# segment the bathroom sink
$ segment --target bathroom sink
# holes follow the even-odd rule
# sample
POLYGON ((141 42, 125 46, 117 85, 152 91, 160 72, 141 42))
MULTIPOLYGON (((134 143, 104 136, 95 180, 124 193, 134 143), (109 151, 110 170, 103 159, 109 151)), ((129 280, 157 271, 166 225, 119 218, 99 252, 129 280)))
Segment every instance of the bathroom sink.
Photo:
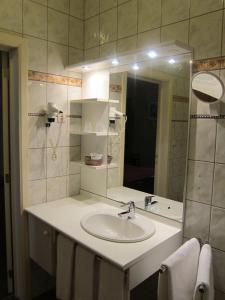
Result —
POLYGON ((81 227, 87 232, 92 235, 101 239, 117 242, 129 243, 142 241, 151 237, 155 232, 155 226, 153 222, 148 218, 138 214, 136 214, 134 219, 123 219, 118 216, 118 211, 112 211, 101 212, 103 211, 94 212, 85 216, 81 220, 81 227))

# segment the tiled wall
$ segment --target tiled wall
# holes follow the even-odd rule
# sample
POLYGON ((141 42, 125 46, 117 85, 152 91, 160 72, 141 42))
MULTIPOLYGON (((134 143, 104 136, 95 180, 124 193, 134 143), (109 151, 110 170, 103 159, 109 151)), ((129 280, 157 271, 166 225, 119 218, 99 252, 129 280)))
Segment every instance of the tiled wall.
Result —
MULTIPOLYGON (((90 59, 109 55, 153 44, 176 39, 189 44, 194 50, 194 59, 202 59, 225 56, 225 1, 220 0, 113 0, 86 0, 85 9, 85 58, 90 59)), ((198 236, 205 240, 209 240, 213 247, 214 257, 216 300, 225 299, 225 166, 225 120, 205 119, 192 119, 190 129, 190 142, 188 172, 188 180, 186 200, 184 237, 198 236)), ((208 105, 201 104, 197 99, 192 99, 192 114, 201 113, 206 114, 211 113, 208 105)), ((220 114, 225 114, 225 104, 221 104, 217 109, 220 114)), ((225 84, 225 69, 219 73, 225 84)))
POLYGON ((223 27, 224 11, 224 0, 125 0, 86 0, 84 13, 85 19, 85 57, 88 59, 110 55, 123 51, 145 46, 170 40, 179 40, 189 44, 194 48, 194 55, 195 59, 214 57, 225 55, 225 20, 223 27))
POLYGON ((50 201, 73 194, 78 193, 80 185, 80 177, 76 168, 73 168, 71 161, 79 148, 80 140, 69 135, 69 127, 71 119, 68 116, 70 112, 69 100, 79 98, 81 94, 80 80, 73 80, 79 76, 64 70, 64 66, 70 63, 75 63, 83 59, 83 29, 84 25, 83 16, 83 0, 0 0, 0 30, 4 31, 8 31, 13 34, 20 35, 28 39, 29 51, 29 70, 36 71, 40 73, 30 72, 28 85, 29 91, 29 108, 28 112, 34 116, 28 116, 29 138, 29 201, 31 205, 42 202, 50 201), (35 113, 41 114, 46 108, 48 102, 54 102, 61 108, 66 116, 65 121, 62 125, 56 123, 47 129, 45 126, 45 117, 41 116, 35 116, 35 113), (57 156, 57 160, 52 159, 53 150, 58 143, 57 156), (56 77, 47 74, 62 75, 56 77))

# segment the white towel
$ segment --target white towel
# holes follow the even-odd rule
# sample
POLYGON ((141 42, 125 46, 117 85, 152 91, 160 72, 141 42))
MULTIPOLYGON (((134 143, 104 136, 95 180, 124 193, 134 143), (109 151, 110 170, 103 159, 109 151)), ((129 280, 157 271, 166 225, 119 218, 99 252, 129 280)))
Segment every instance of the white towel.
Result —
POLYGON ((126 298, 125 276, 125 272, 117 267, 103 260, 100 261, 99 279, 98 296, 98 300, 125 300, 126 298))
POLYGON ((163 273, 159 275, 158 296, 158 300, 191 300, 193 297, 196 281, 198 268, 198 264, 200 251, 200 244, 196 238, 193 238, 184 244, 163 262, 162 264, 166 266, 167 270, 163 273))
POLYGON ((94 269, 95 255, 91 252, 81 246, 77 246, 76 251, 75 265, 75 269, 74 274, 75 272, 74 281, 75 279, 74 288, 74 300, 93 300, 94 290, 93 285, 94 287, 94 269))
POLYGON ((202 246, 202 248, 199 259, 199 264, 198 269, 197 280, 195 288, 194 296, 193 300, 213 300, 214 298, 214 282, 213 273, 212 254, 212 250, 210 245, 206 244, 202 246), (202 283, 205 287, 205 291, 203 294, 199 292, 199 287, 202 283))
POLYGON ((71 300, 72 294, 72 286, 73 272, 74 250, 75 246, 73 241, 66 237, 60 234, 59 234, 57 238, 57 260, 56 281, 56 295, 57 299, 64 300, 71 300))

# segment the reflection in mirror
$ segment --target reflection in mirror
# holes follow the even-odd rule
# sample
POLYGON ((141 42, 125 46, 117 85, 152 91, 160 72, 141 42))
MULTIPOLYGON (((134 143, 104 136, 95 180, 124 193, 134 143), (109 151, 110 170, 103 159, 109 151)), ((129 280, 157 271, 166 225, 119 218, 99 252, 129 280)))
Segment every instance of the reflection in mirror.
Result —
POLYGON ((173 61, 161 60, 155 60, 150 63, 143 63, 133 70, 129 65, 111 69, 110 80, 110 99, 119 99, 119 104, 111 105, 109 116, 110 131, 119 132, 118 136, 112 136, 108 138, 108 154, 112 160, 112 165, 108 167, 107 198, 122 202, 135 201, 138 207, 177 220, 182 221, 183 196, 185 181, 187 153, 189 106, 190 64, 190 54, 174 57, 173 61), (114 114, 115 110, 123 114, 114 114), (147 197, 152 195, 156 197, 147 197))
POLYGON ((199 72, 193 77, 192 82, 192 90, 196 97, 200 100, 204 102, 210 103, 214 103, 221 99, 222 98, 224 93, 224 89, 223 82, 215 74, 208 72, 199 72))

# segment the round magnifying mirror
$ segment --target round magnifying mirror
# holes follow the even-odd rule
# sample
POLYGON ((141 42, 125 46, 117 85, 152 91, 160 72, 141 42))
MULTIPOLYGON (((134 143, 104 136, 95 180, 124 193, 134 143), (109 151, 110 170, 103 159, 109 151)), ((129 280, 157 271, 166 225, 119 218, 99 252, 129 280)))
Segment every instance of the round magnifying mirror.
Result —
POLYGON ((224 87, 223 83, 220 79, 219 77, 212 73, 208 72, 200 72, 196 74, 195 74, 192 80, 192 90, 196 97, 200 100, 207 103, 214 103, 218 101, 223 97, 224 93, 224 87))

